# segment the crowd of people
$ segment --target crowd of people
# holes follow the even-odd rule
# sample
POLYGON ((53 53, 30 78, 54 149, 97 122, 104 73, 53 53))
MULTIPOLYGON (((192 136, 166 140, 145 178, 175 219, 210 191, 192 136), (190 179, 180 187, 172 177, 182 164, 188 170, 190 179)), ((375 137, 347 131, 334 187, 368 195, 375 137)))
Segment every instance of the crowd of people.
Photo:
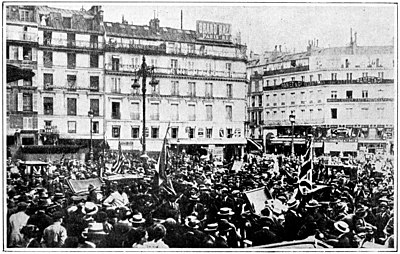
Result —
MULTIPOLYGON (((307 192, 299 191, 299 171, 304 159, 300 157, 289 157, 278 155, 268 157, 249 155, 235 159, 243 162, 241 170, 231 170, 232 162, 217 163, 209 158, 203 158, 197 155, 175 154, 170 157, 166 171, 167 179, 161 179, 154 159, 136 158, 131 155, 122 166, 122 173, 139 176, 136 180, 103 181, 101 188, 90 183, 84 193, 74 193, 67 183, 69 179, 82 180, 101 178, 101 163, 94 164, 65 159, 50 163, 43 171, 32 169, 29 173, 19 161, 7 161, 7 246, 21 248, 176 248, 236 248, 255 247, 285 241, 299 240, 314 237, 334 247, 351 248, 361 247, 366 241, 389 248, 394 248, 394 169, 393 160, 384 156, 372 155, 363 159, 324 157, 314 161, 312 186, 307 192), (262 189, 262 209, 253 203, 261 201, 249 196, 247 192, 262 189), (350 174, 344 165, 350 165, 356 168, 356 176, 350 174), (337 166, 329 168, 330 163, 337 166)), ((108 154, 109 161, 116 159, 116 155, 108 154)), ((104 175, 116 174, 106 168, 104 175)))

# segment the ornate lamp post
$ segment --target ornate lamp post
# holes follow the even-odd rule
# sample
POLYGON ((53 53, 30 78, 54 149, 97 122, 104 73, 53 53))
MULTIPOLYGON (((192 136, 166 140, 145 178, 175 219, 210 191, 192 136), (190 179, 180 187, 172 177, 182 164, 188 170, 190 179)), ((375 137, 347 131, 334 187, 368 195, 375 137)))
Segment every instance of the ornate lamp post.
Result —
POLYGON ((90 159, 93 164, 94 155, 93 157, 93 150, 92 133, 93 125, 92 120, 94 116, 94 113, 92 109, 91 108, 88 112, 88 115, 90 119, 90 151, 89 149, 90 159))
MULTIPOLYGON (((143 103, 142 101, 143 109, 143 120, 142 125, 143 123, 142 136, 142 154, 145 155, 146 153, 146 121, 145 117, 146 109, 146 80, 147 76, 151 76, 151 82, 150 80, 149 84, 154 87, 158 85, 160 80, 156 80, 154 76, 154 66, 149 67, 146 63, 145 58, 145 56, 143 56, 143 61, 140 69, 136 71, 135 72, 135 76, 142 77, 142 93, 143 103)), ((138 82, 138 78, 135 78, 134 82, 131 87, 135 90, 137 90, 140 88, 140 84, 138 82)))
POLYGON ((291 114, 290 116, 289 114, 289 120, 291 123, 291 155, 293 158, 295 154, 294 151, 294 127, 295 119, 295 115, 291 114))

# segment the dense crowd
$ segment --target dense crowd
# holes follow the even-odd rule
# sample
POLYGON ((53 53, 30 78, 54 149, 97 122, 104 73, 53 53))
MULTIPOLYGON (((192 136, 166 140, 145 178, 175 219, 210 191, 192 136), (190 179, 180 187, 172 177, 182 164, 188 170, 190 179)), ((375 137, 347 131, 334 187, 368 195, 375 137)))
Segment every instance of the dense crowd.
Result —
MULTIPOLYGON (((30 173, 17 161, 7 160, 7 247, 78 248, 232 248, 258 246, 285 241, 299 240, 314 237, 334 247, 355 248, 366 242, 374 242, 386 247, 394 247, 394 193, 393 160, 383 156, 371 155, 360 160, 355 158, 339 158, 325 157, 314 161, 312 188, 305 192, 299 190, 298 172, 303 162, 302 157, 286 157, 282 155, 265 157, 247 154, 242 158, 243 166, 238 172, 230 169, 232 162, 218 163, 211 159, 193 155, 180 154, 171 156, 167 170, 168 179, 162 179, 163 185, 153 179, 158 178, 155 160, 146 158, 136 158, 130 155, 122 166, 122 173, 138 175, 136 180, 105 181, 100 189, 90 183, 84 193, 74 193, 67 183, 68 179, 80 180, 98 178, 100 164, 88 164, 66 159, 51 163, 42 171, 33 169, 30 173), (262 187, 265 200, 262 210, 257 210, 246 192, 262 187), (344 165, 355 167, 356 176, 350 174, 345 166, 329 168, 329 165, 344 165)), ((116 154, 107 154, 107 160, 112 162, 116 158, 116 154)), ((104 175, 112 175, 111 169, 106 169, 104 175)))

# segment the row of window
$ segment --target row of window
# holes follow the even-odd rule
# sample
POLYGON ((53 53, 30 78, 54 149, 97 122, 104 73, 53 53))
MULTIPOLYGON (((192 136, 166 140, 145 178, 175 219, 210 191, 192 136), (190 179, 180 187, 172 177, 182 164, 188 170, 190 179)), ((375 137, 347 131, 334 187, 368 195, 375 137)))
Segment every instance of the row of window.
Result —
MULTIPOLYGON (((54 102, 52 97, 43 97, 43 103, 44 115, 54 115, 54 102)), ((67 115, 73 116, 77 115, 77 98, 67 98, 67 115)), ((152 103, 149 108, 150 112, 150 120, 160 120, 160 105, 157 103, 152 103)), ((132 107, 130 111, 130 116, 131 120, 140 120, 140 107, 139 103, 132 103, 132 107)), ((121 119, 120 104, 119 102, 112 102, 111 107, 112 107, 111 116, 112 119, 121 119)), ((170 117, 171 121, 177 121, 180 119, 179 114, 179 109, 178 104, 171 104, 170 117)), ((196 105, 192 104, 188 104, 188 121, 196 121, 196 105)), ((99 99, 90 99, 90 108, 93 112, 94 116, 99 116, 99 99)), ((213 105, 206 105, 206 121, 213 121, 213 105)), ((27 94, 24 98, 24 109, 32 108, 32 97, 27 94)), ((225 119, 228 121, 232 121, 232 105, 226 105, 225 119)))
MULTIPOLYGON (((49 73, 45 73, 44 72, 43 77, 44 82, 43 82, 45 91, 46 90, 51 90, 53 87, 53 74, 49 73)), ((76 90, 77 88, 77 79, 76 75, 67 75, 67 88, 70 90, 76 90)), ((90 76, 89 81, 90 86, 89 89, 95 91, 99 91, 99 76, 90 76)))
MULTIPOLYGON (((51 51, 43 51, 43 63, 44 67, 48 68, 52 68, 54 63, 53 62, 53 52, 51 51)), ((94 53, 90 53, 89 56, 89 67, 92 68, 99 68, 99 54, 94 53)), ((76 67, 76 53, 67 53, 67 69, 75 69, 76 67)))
MULTIPOLYGON (((53 115, 54 113, 54 104, 53 97, 43 97, 43 107, 44 115, 53 115)), ((74 116, 78 115, 77 114, 77 99, 75 98, 67 98, 67 115, 74 116)), ((94 117, 95 116, 99 116, 99 99, 90 99, 90 108, 93 112, 94 117)))
MULTIPOLYGON (((384 112, 385 108, 384 107, 380 107, 376 108, 376 113, 373 113, 370 117, 370 109, 367 107, 362 107, 361 110, 361 117, 364 119, 368 119, 372 117, 374 119, 381 119, 385 118, 384 112)), ((344 112, 343 110, 344 115, 343 117, 347 119, 352 119, 357 117, 353 112, 353 108, 345 108, 344 112)), ((338 109, 336 108, 331 108, 331 119, 338 119, 338 109)))
MULTIPOLYGON (((160 103, 151 103, 149 106, 150 120, 160 120, 160 103)), ((179 113, 179 104, 170 104, 170 111, 169 109, 170 114, 169 119, 173 121, 177 121, 182 120, 179 113)), ((130 120, 140 120, 140 103, 132 103, 130 113, 130 120)), ((196 105, 189 103, 187 113, 188 116, 187 121, 196 121, 197 117, 196 110, 196 105)), ((112 102, 111 107, 112 105, 112 116, 111 114, 112 119, 121 119, 120 104, 119 102, 112 102)), ((206 116, 205 121, 214 121, 213 110, 213 105, 205 105, 206 112, 206 116)), ((232 105, 225 105, 225 121, 233 121, 232 109, 232 105)))

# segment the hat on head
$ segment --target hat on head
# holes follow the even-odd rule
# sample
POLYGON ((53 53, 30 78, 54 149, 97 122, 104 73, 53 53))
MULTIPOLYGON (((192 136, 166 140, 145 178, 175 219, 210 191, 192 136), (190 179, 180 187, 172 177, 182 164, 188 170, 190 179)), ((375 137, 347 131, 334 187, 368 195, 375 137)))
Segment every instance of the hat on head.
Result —
POLYGON ((83 209, 83 213, 87 215, 87 216, 91 216, 97 213, 99 208, 98 207, 95 203, 91 202, 86 202, 84 205, 83 209))
POLYGON ((203 231, 208 232, 214 232, 218 230, 218 223, 209 223, 211 224, 207 224, 203 231))
POLYGON ((138 214, 134 214, 129 220, 132 224, 141 224, 145 222, 146 221, 143 217, 141 213, 136 213, 138 214))
POLYGON ((18 208, 24 208, 28 207, 28 203, 24 202, 20 202, 17 204, 18 208))
POLYGON ((304 206, 307 208, 316 208, 321 206, 317 200, 313 199, 312 199, 304 206))
POLYGON ((227 207, 222 207, 224 208, 220 208, 219 212, 217 214, 220 216, 230 216, 234 215, 234 213, 231 208, 227 207))
POLYGON ((288 210, 289 209, 294 209, 299 205, 300 201, 295 199, 290 199, 287 203, 288 210))
POLYGON ((363 218, 367 216, 368 212, 366 208, 365 207, 361 207, 359 208, 355 211, 355 215, 358 217, 359 217, 363 218))
POLYGON ((56 193, 55 192, 54 197, 53 199, 57 200, 58 199, 64 199, 65 197, 64 193, 56 193))
POLYGON ((58 212, 54 212, 52 216, 54 220, 58 220, 59 219, 64 218, 64 216, 62 212, 56 211, 58 212))
POLYGON ((93 185, 94 184, 89 184, 88 189, 89 192, 93 191, 97 189, 98 188, 93 185))
POLYGON ((200 199, 198 195, 192 194, 189 199, 191 201, 200 201, 200 199))
POLYGON ((336 229, 340 232, 344 234, 345 233, 351 232, 350 231, 349 225, 346 222, 342 221, 338 221, 334 223, 334 225, 335 229, 336 229))
POLYGON ((194 216, 190 215, 185 218, 185 224, 186 226, 191 228, 198 229, 199 227, 200 221, 196 218, 198 217, 194 216))

